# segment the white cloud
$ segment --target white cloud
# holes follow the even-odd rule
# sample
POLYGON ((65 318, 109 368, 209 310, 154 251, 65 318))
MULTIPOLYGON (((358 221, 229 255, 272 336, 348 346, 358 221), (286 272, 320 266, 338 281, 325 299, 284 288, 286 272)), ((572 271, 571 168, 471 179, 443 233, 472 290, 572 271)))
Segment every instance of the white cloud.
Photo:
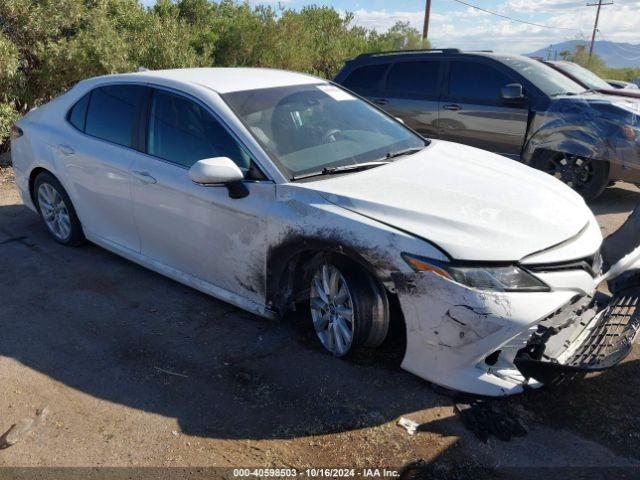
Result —
MULTIPOLYGON (((508 0, 498 10, 520 19, 551 26, 577 30, 556 30, 512 22, 471 8, 447 13, 433 12, 431 16, 430 37, 434 46, 441 47, 456 47, 466 49, 490 49, 506 53, 527 53, 549 45, 572 39, 589 39, 595 15, 595 10, 573 0, 540 0, 535 4, 527 0, 508 0), (548 10, 551 14, 542 17, 539 12, 548 10), (536 12, 533 18, 530 12, 536 12)), ((636 43, 640 42, 640 17, 637 12, 640 2, 633 0, 620 0, 614 5, 603 8, 600 19, 601 39, 623 42, 636 43)), ((359 9, 354 12, 356 24, 381 31, 385 31, 398 21, 408 22, 417 29, 422 29, 423 11, 396 11, 359 9)))
POLYGON ((417 28, 422 25, 424 17, 424 12, 419 11, 415 12, 407 12, 399 11, 391 12, 384 10, 370 10, 361 9, 351 12, 354 14, 356 23, 361 26, 382 31, 388 30, 392 26, 399 21, 404 22, 408 22, 413 26, 417 28))

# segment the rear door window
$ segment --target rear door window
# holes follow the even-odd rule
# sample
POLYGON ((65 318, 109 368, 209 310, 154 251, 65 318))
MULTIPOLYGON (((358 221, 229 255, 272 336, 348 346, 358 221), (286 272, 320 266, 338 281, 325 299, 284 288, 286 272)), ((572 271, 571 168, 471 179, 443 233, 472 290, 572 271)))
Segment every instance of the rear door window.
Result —
POLYGON ((449 98, 458 100, 477 101, 483 103, 490 103, 501 104, 501 87, 514 82, 511 78, 493 66, 481 63, 455 61, 450 63, 449 84, 449 98))
POLYGON ((388 64, 379 64, 361 67, 356 69, 344 80, 343 85, 347 88, 355 92, 362 94, 371 93, 375 92, 378 88, 381 80, 388 67, 388 64))
POLYGON ((441 61, 408 61, 406 62, 400 62, 393 65, 387 77, 386 90, 395 94, 406 95, 417 95, 429 97, 437 97, 439 92, 438 86, 441 61))
POLYGON ((179 165, 189 168, 198 160, 217 157, 227 157, 233 160, 244 172, 248 171, 251 165, 251 160, 247 153, 243 150, 233 137, 215 117, 197 103, 183 96, 160 90, 155 90, 152 97, 149 121, 147 144, 147 153, 179 165))
POLYGON ((129 147, 133 147, 135 143, 134 139, 137 129, 139 107, 144 99, 146 87, 137 85, 114 85, 96 88, 92 90, 86 117, 85 133, 110 142, 129 147))

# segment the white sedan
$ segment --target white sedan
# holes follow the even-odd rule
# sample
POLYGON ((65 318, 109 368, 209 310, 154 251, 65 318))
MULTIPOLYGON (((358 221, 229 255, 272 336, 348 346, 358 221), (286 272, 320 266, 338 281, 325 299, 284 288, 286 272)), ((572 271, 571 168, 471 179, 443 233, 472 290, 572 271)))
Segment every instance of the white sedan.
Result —
POLYGON ((606 317, 592 309, 599 265, 600 229, 581 197, 551 176, 494 154, 457 144, 424 139, 387 114, 336 85, 308 75, 265 69, 184 69, 106 76, 83 81, 61 96, 23 117, 12 130, 12 153, 16 177, 25 204, 39 214, 56 242, 77 246, 86 239, 124 257, 202 291, 264 317, 279 317, 297 305, 304 305, 322 346, 334 355, 343 356, 359 346, 378 347, 386 338, 390 322, 401 322, 406 331, 406 351, 401 367, 423 378, 452 389, 487 395, 507 395, 538 386, 568 372, 603 368, 617 362, 623 353, 596 358, 588 353, 604 347, 594 333, 606 327, 606 317))

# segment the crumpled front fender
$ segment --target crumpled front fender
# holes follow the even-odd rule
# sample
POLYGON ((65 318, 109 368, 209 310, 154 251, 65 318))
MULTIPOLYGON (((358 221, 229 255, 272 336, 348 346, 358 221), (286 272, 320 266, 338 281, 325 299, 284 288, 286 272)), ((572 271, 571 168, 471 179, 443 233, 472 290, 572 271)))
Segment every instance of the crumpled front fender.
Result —
POLYGON ((618 107, 607 100, 596 102, 564 97, 553 101, 546 111, 536 113, 530 128, 531 133, 524 147, 522 157, 523 161, 528 164, 532 161, 537 152, 548 151, 563 153, 608 162, 612 164, 629 168, 640 168, 640 138, 632 138, 632 132, 625 127, 637 127, 637 116, 618 107))

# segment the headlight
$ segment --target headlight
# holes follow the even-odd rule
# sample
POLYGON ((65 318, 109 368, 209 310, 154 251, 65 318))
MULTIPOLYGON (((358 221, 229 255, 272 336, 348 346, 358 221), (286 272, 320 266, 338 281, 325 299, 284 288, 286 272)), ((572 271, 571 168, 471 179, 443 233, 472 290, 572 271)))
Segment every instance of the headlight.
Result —
POLYGON ((401 257, 416 271, 431 271, 437 274, 467 286, 481 290, 500 291, 549 291, 550 289, 547 285, 536 277, 520 267, 515 265, 501 266, 464 265, 442 262, 404 253, 401 257))
POLYGON ((640 129, 636 128, 632 126, 624 126, 623 128, 623 132, 624 136, 627 140, 632 142, 640 140, 640 129))

